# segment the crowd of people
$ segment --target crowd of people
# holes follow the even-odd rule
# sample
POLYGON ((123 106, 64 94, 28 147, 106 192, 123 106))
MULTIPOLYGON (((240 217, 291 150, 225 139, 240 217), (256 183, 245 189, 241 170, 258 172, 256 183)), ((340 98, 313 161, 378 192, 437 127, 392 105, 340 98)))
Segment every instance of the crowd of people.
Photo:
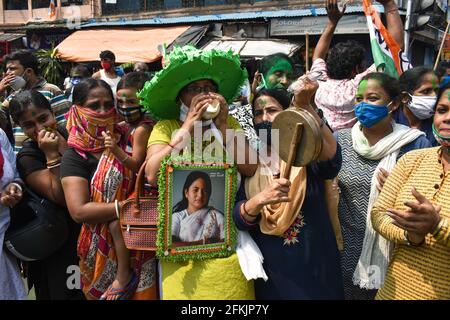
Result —
MULTIPOLYGON (((62 90, 41 77, 37 58, 30 51, 18 51, 4 57, 6 72, 0 82, 0 92, 4 97, 0 113, 0 245, 0 299, 25 299, 33 286, 38 300, 215 299, 338 299, 353 300, 394 299, 450 299, 450 63, 443 61, 436 71, 424 66, 417 66, 406 71, 397 79, 378 71, 375 65, 364 68, 365 49, 355 41, 340 42, 330 48, 335 29, 344 13, 334 0, 326 0, 328 23, 314 51, 311 70, 298 75, 291 57, 281 53, 260 59, 258 70, 251 79, 235 53, 216 50, 204 51, 191 46, 175 47, 164 59, 162 70, 152 75, 145 63, 137 63, 133 72, 125 73, 117 68, 115 54, 107 50, 100 52, 101 70, 93 74, 84 64, 74 66, 62 90), (262 275, 251 280, 244 275, 241 257, 233 247, 230 256, 180 262, 158 259, 154 251, 127 249, 118 218, 123 202, 135 196, 136 173, 143 167, 148 188, 156 188, 164 159, 174 153, 187 155, 206 148, 205 141, 191 138, 198 129, 215 141, 214 156, 236 164, 238 185, 231 221, 240 234, 248 234, 263 258, 262 275), (4 244, 14 209, 24 199, 27 189, 62 208, 69 232, 61 246, 45 259, 26 261, 15 256, 4 244), (282 176, 290 165, 280 159, 270 170, 259 154, 273 156, 270 131, 275 118, 289 107, 308 112, 320 130, 321 148, 316 160, 302 167, 292 167, 287 177, 282 176), (68 269, 78 265, 81 287, 68 287, 68 269), (338 201, 333 202, 328 195, 330 188, 338 193, 338 201)), ((171 233, 173 242, 219 242, 224 240, 224 213, 210 205, 212 179, 203 171, 194 171, 184 179, 179 202, 173 206, 171 233)), ((387 28, 396 42, 403 44, 403 26, 394 0, 378 0, 385 8, 387 28)))

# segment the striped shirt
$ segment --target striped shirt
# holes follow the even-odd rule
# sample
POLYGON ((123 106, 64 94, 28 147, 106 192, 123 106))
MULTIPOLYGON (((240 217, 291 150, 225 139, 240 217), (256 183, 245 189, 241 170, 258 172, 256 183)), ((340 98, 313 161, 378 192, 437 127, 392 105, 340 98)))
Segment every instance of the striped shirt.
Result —
MULTIPOLYGON (((69 111, 71 104, 67 99, 63 92, 55 85, 48 83, 45 79, 41 78, 37 84, 31 89, 38 91, 46 97, 49 101, 57 122, 60 126, 66 127, 66 123, 65 114, 69 111)), ((24 140, 28 138, 23 132, 21 128, 16 124, 13 128, 14 140, 15 138, 14 152, 19 152, 22 147, 24 140)), ((14 93, 7 97, 6 101, 3 105, 8 106, 10 100, 14 97, 15 93, 14 93)))
POLYGON ((378 292, 376 299, 412 299, 416 300, 423 299, 450 299, 450 230, 449 226, 450 218, 450 171, 444 172, 441 157, 441 147, 411 151, 400 159, 384 185, 371 213, 372 222, 374 229, 387 239, 395 242, 395 247, 384 285, 378 292), (440 231, 434 236, 428 234, 423 245, 419 247, 408 246, 404 234, 404 230, 392 224, 392 219, 385 213, 388 208, 403 210, 409 209, 404 205, 404 201, 417 201, 411 193, 413 186, 423 195, 435 205, 442 205, 440 213, 444 223, 440 231))

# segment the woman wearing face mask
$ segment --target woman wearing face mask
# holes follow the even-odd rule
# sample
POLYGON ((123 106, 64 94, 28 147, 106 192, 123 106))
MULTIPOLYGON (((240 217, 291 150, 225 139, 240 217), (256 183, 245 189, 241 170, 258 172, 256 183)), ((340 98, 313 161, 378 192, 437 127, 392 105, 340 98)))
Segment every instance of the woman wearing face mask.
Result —
MULTIPOLYGON (((238 95, 240 86, 246 78, 246 72, 242 69, 238 56, 221 50, 204 51, 188 45, 183 47, 176 47, 165 59, 168 63, 151 81, 147 82, 144 89, 138 94, 147 110, 156 118, 162 119, 154 126, 148 144, 146 171, 147 180, 154 186, 157 182, 157 178, 163 159, 172 154, 188 157, 197 154, 207 161, 213 157, 224 162, 229 147, 234 148, 234 160, 238 170, 242 175, 249 176, 253 175, 257 166, 248 162, 250 150, 248 142, 243 138, 244 143, 237 146, 237 135, 244 135, 236 120, 228 115, 228 102, 238 95), (208 151, 210 144, 214 144, 212 152, 208 151), (246 160, 240 163, 238 159, 246 160), (207 134, 211 134, 209 140, 207 134)), ((193 260, 183 263, 161 261, 163 299, 253 299, 253 283, 243 276, 236 252, 231 257, 210 259, 203 262, 193 260)))
MULTIPOLYGON (((22 129, 28 138, 23 144, 23 148, 19 152, 17 156, 17 168, 22 178, 30 189, 50 201, 64 207, 66 206, 63 191, 60 180, 60 172, 61 156, 67 149, 67 131, 63 126, 58 126, 49 102, 42 94, 35 90, 19 92, 10 102, 9 110, 12 118, 22 129)), ((69 235, 67 240, 60 249, 44 260, 27 262, 27 276, 29 284, 34 285, 37 300, 67 300, 84 299, 81 291, 76 289, 70 290, 67 285, 67 271, 69 266, 78 264, 79 260, 76 251, 76 245, 81 226, 74 222, 67 211, 65 216, 69 229, 69 235)))
POLYGON ((370 223, 370 211, 379 193, 378 173, 391 170, 400 156, 408 151, 431 146, 422 131, 392 122, 391 113, 398 107, 401 98, 398 81, 382 73, 371 73, 363 78, 359 85, 356 96, 357 104, 354 109, 358 121, 352 128, 340 130, 336 133, 339 143, 342 147, 343 164, 338 176, 340 192, 339 213, 344 241, 344 248, 341 261, 346 299, 373 299, 377 290, 383 282, 387 263, 384 257, 389 254, 389 246, 384 239, 376 235, 370 223))
POLYGON ((130 251, 130 263, 117 264, 117 260, 128 261, 117 255, 126 253, 126 249, 116 247, 109 229, 109 222, 116 220, 120 209, 121 201, 126 199, 133 188, 134 173, 125 167, 122 161, 105 144, 104 132, 108 132, 115 138, 121 148, 125 148, 125 135, 128 128, 117 125, 118 119, 114 103, 114 97, 110 87, 102 80, 87 79, 75 86, 73 96, 74 105, 69 112, 67 128, 69 133, 68 144, 69 148, 64 154, 61 166, 61 180, 68 209, 75 222, 83 223, 78 243, 82 289, 87 299, 98 299, 106 293, 106 299, 152 299, 156 297, 154 260, 149 254, 138 251, 130 251))
POLYGON ((430 69, 425 67, 417 67, 408 70, 403 73, 399 79, 401 92, 407 93, 402 100, 402 104, 393 114, 393 118, 397 123, 421 130, 425 133, 427 138, 434 147, 437 143, 432 132, 432 125, 437 92, 439 88, 439 84, 438 79, 434 72, 430 69))
MULTIPOLYGON (((326 204, 324 180, 335 178, 341 166, 341 151, 331 131, 311 105, 311 99, 318 87, 318 83, 302 76, 302 89, 296 92, 294 103, 296 107, 309 112, 315 119, 320 127, 323 147, 317 160, 304 167, 292 167, 289 179, 276 179, 266 172, 268 167, 261 163, 256 174, 246 179, 238 195, 238 201, 234 207, 233 218, 238 228, 249 232, 263 254, 264 260, 263 266, 269 278, 265 281, 258 278, 255 282, 255 299, 304 299, 313 300, 344 299, 337 245, 326 204)), ((254 120, 257 128, 270 130, 275 117, 291 104, 286 91, 280 90, 261 90, 255 98, 254 106, 255 112, 254 120)), ((276 165, 271 164, 271 171, 283 173, 287 163, 279 160, 277 156, 270 154, 276 165)), ((271 154, 270 139, 262 152, 271 154)), ((265 131, 258 130, 259 135, 265 131)), ((264 136, 260 136, 264 143, 264 136)))
POLYGON ((450 85, 446 84, 438 93, 432 129, 439 146, 434 148, 413 151, 408 153, 400 159, 386 182, 371 212, 371 217, 374 228, 382 236, 396 244, 387 273, 384 285, 377 294, 377 299, 436 300, 450 300, 450 249, 450 175, 450 85))

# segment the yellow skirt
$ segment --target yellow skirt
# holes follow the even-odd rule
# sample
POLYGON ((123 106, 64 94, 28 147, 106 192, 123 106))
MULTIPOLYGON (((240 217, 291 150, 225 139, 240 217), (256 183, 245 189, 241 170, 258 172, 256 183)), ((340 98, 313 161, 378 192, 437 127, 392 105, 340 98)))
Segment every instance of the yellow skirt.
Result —
POLYGON ((201 261, 190 260, 186 262, 177 263, 164 261, 161 261, 162 283, 162 300, 254 300, 254 289, 253 280, 247 281, 242 272, 239 264, 237 255, 233 254, 232 256, 225 258, 210 259, 201 261))

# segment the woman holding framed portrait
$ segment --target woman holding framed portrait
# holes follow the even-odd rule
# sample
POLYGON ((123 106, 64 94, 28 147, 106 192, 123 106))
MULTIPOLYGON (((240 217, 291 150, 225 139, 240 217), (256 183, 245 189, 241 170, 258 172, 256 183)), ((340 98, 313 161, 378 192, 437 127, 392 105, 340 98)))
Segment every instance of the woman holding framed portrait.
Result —
MULTIPOLYGON (((247 77, 246 71, 241 68, 239 57, 231 52, 226 52, 218 50, 204 51, 191 46, 176 47, 164 60, 168 62, 143 89, 139 94, 143 105, 154 118, 160 120, 154 127, 148 143, 146 174, 147 180, 153 185, 165 183, 164 179, 158 182, 158 175, 164 167, 164 161, 169 155, 173 158, 181 155, 195 162, 211 161, 216 163, 228 161, 235 163, 238 171, 245 176, 252 176, 257 168, 257 164, 249 164, 251 149, 238 122, 228 114, 228 103, 234 100, 247 77), (237 162, 238 152, 228 152, 238 148, 238 138, 241 134, 243 143, 239 147, 240 155, 244 161, 237 162)), ((241 271, 237 255, 231 252, 227 258, 210 258, 203 261, 191 260, 183 263, 162 261, 162 298, 170 299, 254 299, 253 283, 245 278, 241 271)), ((181 241, 202 238, 205 234, 201 227, 197 230, 181 227, 188 216, 185 210, 190 211, 189 206, 184 205, 174 209, 182 211, 173 215, 174 231, 181 230, 181 241)), ((195 210, 206 217, 205 222, 213 229, 217 229, 210 214, 206 213, 203 204, 198 204, 196 209, 191 204, 191 210, 195 210)), ((214 215, 219 226, 220 214, 216 211, 214 215)), ((230 217, 228 227, 234 229, 233 223, 230 217)), ((173 191, 167 185, 166 194, 173 191)), ((183 193, 189 193, 189 188, 183 188, 183 193)), ((196 216, 190 216, 188 220, 196 220, 196 216)), ((230 197, 234 199, 234 193, 230 193, 230 197)), ((171 208, 166 214, 170 216, 171 208)))

